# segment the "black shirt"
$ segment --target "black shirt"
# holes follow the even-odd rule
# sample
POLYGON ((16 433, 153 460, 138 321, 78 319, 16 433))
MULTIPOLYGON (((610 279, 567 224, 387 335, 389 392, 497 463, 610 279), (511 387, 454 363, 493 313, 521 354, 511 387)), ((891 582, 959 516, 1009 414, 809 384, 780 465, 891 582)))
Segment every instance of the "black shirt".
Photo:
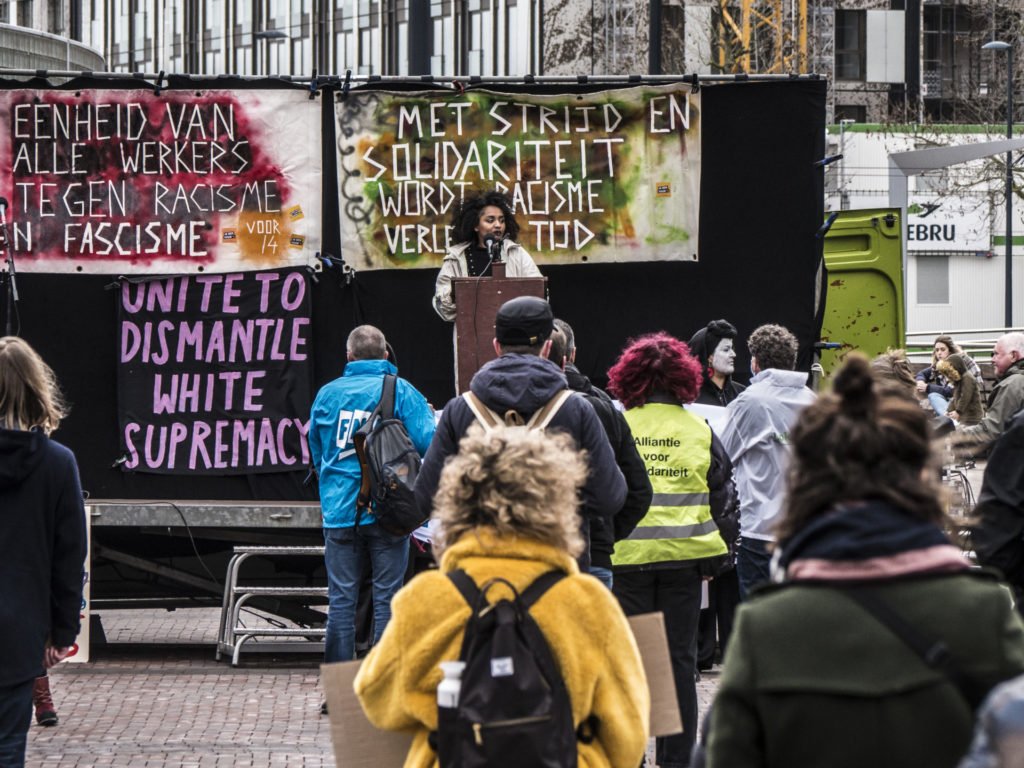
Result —
POLYGON ((490 271, 490 258, 488 255, 487 248, 479 245, 471 245, 465 253, 468 275, 472 277, 479 277, 483 276, 490 271))

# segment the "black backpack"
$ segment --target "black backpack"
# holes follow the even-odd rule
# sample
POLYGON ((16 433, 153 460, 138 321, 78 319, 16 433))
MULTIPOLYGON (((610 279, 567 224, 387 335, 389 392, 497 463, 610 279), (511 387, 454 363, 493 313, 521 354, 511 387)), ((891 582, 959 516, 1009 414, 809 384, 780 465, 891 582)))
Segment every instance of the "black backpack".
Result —
POLYGON ((413 491, 413 486, 421 466, 421 457, 412 442, 402 421, 393 417, 397 375, 389 374, 384 377, 381 398, 373 412, 352 438, 362 473, 360 490, 357 499, 357 527, 362 513, 372 504, 372 511, 382 529, 396 536, 407 535, 427 520, 418 508, 413 491))
POLYGON ((473 610, 465 630, 459 659, 466 663, 461 678, 461 687, 457 708, 438 707, 437 749, 441 768, 575 768, 577 764, 577 739, 591 741, 593 724, 586 721, 577 735, 567 689, 542 632, 528 611, 531 606, 566 574, 555 569, 540 576, 520 594, 504 579, 491 579, 480 589, 463 570, 447 574, 473 610), (499 581, 513 590, 514 597, 489 604, 486 599, 487 590, 499 581))

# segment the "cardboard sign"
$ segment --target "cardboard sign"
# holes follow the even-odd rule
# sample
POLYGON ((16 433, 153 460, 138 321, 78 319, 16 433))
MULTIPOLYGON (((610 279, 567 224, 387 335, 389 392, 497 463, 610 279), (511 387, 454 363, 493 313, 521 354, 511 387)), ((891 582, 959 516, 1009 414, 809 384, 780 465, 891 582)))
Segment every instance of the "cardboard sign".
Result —
MULTIPOLYGON (((412 743, 412 733, 384 731, 374 727, 366 717, 353 689, 353 683, 362 661, 352 661, 321 665, 322 680, 328 705, 331 736, 338 768, 377 768, 403 765, 412 743)), ((628 617, 639 649, 647 678, 651 696, 650 736, 666 736, 682 732, 682 722, 678 707, 663 617, 660 612, 628 617)))

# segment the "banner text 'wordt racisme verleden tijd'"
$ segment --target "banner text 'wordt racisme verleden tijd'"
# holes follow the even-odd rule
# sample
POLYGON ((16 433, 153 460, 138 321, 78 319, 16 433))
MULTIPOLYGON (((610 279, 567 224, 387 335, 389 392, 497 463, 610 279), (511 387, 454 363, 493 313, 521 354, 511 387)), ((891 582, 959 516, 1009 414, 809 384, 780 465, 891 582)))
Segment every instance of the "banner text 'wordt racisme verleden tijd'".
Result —
POLYGON ((449 223, 453 206, 469 192, 495 188, 509 193, 520 229, 519 241, 540 264, 586 261, 696 260, 699 211, 700 143, 700 97, 685 86, 647 86, 579 94, 541 96, 476 90, 459 94, 432 92, 351 94, 336 105, 340 152, 339 181, 343 246, 347 261, 365 269, 399 266, 434 267, 451 244, 449 223))

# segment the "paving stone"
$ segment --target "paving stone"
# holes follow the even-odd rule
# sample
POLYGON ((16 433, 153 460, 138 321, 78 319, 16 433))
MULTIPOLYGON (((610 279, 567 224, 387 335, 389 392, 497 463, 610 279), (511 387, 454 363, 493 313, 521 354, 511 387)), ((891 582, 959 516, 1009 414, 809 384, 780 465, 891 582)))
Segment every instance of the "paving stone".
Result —
MULTIPOLYGON (((327 717, 318 714, 323 695, 319 681, 319 656, 307 653, 283 655, 243 654, 239 668, 213 660, 220 609, 192 608, 170 612, 144 609, 101 612, 108 645, 93 648, 93 660, 83 664, 61 664, 51 672, 51 689, 61 723, 55 728, 30 727, 26 765, 30 768, 87 768, 91 767, 144 768, 240 767, 261 768, 329 768, 335 765, 327 717)), ((713 698, 719 676, 717 667, 698 682, 698 698, 702 716, 713 698)))

